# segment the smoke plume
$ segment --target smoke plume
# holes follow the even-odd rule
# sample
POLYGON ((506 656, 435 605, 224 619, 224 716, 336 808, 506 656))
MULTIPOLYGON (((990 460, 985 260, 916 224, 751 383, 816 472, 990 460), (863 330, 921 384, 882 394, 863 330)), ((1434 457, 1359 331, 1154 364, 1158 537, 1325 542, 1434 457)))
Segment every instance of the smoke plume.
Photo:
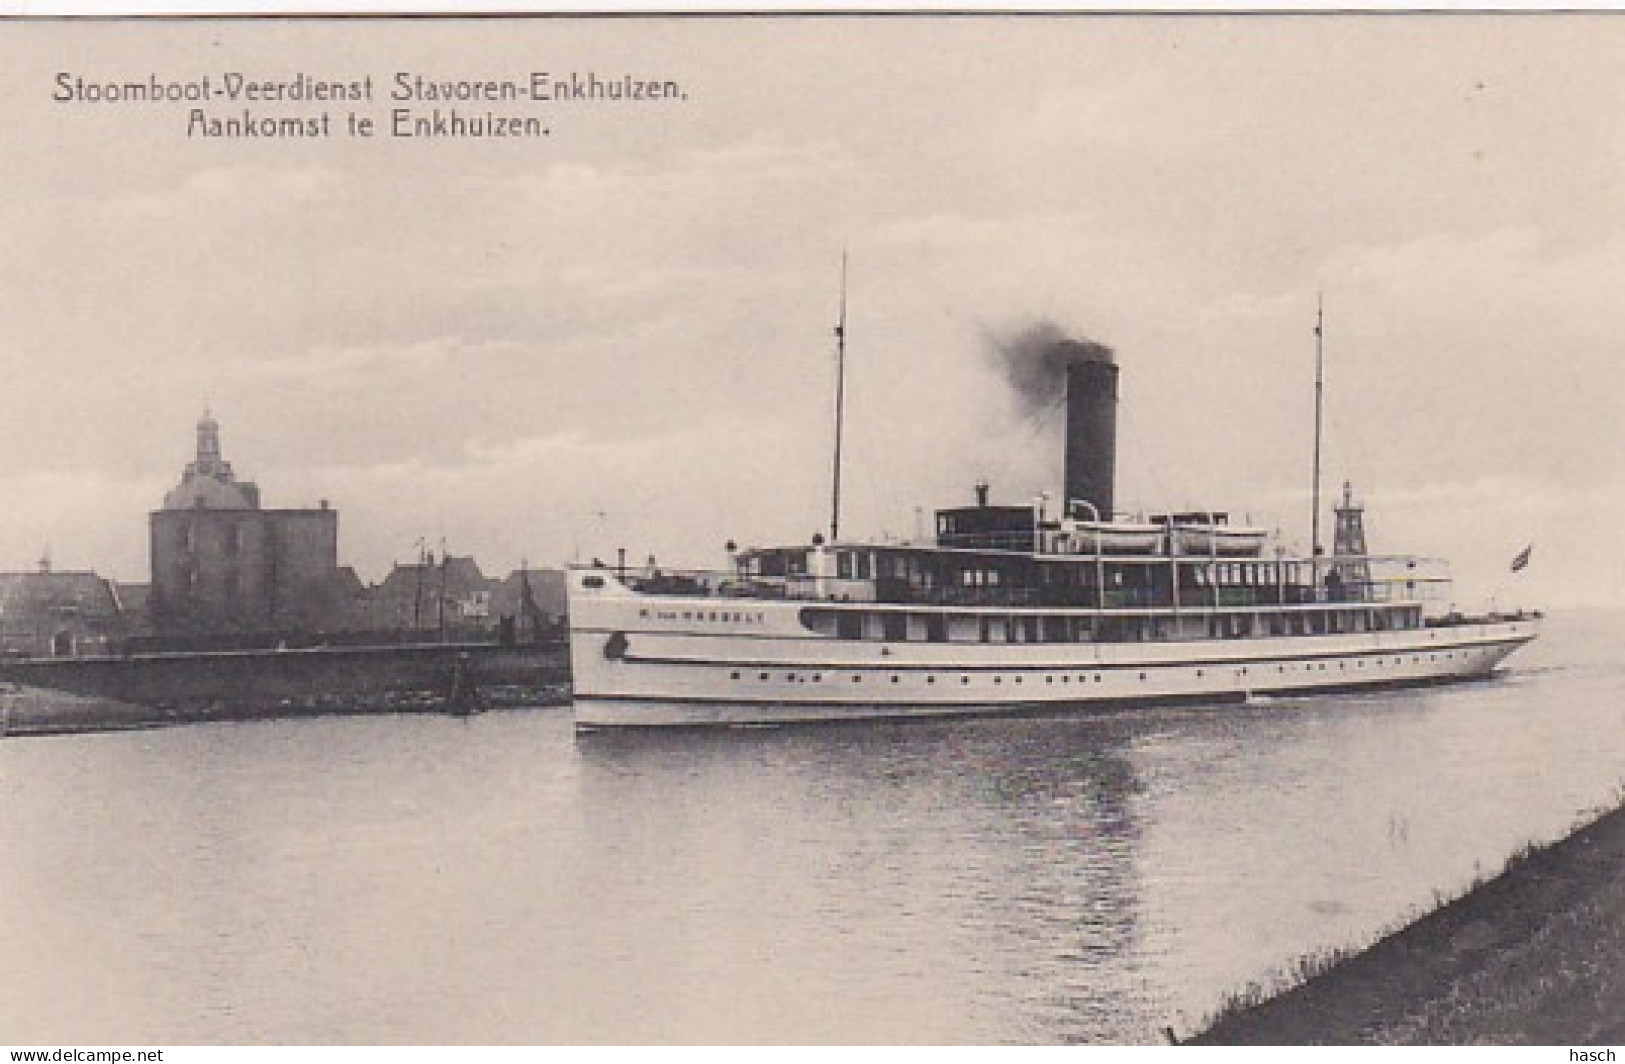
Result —
POLYGON ((1066 385, 1066 368, 1075 362, 1089 361, 1110 363, 1114 361, 1113 350, 1092 340, 1070 337, 1060 326, 1048 321, 1040 321, 1021 330, 1012 337, 987 335, 989 358, 1000 371, 1015 393, 1021 415, 1028 419, 1040 417, 1064 402, 1066 385))

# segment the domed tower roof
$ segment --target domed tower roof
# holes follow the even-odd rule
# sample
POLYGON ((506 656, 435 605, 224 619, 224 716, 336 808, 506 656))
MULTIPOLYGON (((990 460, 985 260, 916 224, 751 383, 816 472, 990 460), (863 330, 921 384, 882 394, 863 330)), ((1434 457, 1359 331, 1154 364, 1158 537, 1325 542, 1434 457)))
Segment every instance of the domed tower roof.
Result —
POLYGON ((196 459, 187 465, 179 485, 166 495, 163 506, 165 510, 202 508, 209 509, 259 509, 258 487, 250 483, 236 481, 231 465, 222 458, 218 422, 206 408, 196 425, 196 459))
POLYGON ((219 424, 206 408, 196 427, 197 442, 195 467, 199 472, 211 474, 218 468, 223 468, 229 479, 231 466, 221 460, 221 452, 219 438, 219 424))

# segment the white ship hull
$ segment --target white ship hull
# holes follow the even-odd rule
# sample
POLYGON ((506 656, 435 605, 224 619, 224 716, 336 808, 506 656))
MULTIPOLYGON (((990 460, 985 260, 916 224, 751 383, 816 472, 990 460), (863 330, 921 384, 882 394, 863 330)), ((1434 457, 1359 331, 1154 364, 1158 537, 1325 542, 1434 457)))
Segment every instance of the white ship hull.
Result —
POLYGON ((583 572, 572 573, 571 646, 576 723, 584 727, 775 723, 991 713, 1088 704, 1241 699, 1252 695, 1444 682, 1487 676, 1506 656, 1536 636, 1539 622, 1528 617, 1394 631, 1158 642, 960 643, 841 639, 814 633, 800 622, 805 602, 636 594, 603 574, 600 588, 582 594, 583 572))

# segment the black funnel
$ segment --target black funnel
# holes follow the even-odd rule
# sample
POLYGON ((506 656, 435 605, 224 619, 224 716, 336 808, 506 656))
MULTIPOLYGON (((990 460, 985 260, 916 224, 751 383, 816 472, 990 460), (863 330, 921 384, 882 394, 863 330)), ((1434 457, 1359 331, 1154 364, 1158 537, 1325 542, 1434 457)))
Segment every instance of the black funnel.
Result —
POLYGON ((1118 388, 1118 367, 1108 359, 1099 358, 1100 348, 1067 342, 1062 346, 1078 348, 1080 353, 1087 352, 1093 357, 1071 359, 1067 364, 1066 375, 1067 410, 1064 477, 1066 512, 1073 513, 1076 499, 1091 505, 1076 506, 1076 516, 1110 520, 1114 506, 1115 428, 1118 388))

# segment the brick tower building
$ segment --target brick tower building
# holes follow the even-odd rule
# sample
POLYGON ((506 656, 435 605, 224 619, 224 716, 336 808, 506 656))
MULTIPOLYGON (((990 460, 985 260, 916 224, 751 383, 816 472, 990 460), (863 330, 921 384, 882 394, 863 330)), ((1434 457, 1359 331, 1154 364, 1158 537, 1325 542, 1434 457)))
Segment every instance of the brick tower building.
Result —
POLYGON ((165 496, 162 508, 150 514, 151 585, 150 611, 157 632, 214 633, 313 631, 334 625, 342 610, 337 554, 338 514, 324 501, 315 509, 263 509, 257 485, 237 480, 230 463, 222 457, 218 422, 207 411, 196 425, 196 458, 186 466, 179 484, 165 496))

